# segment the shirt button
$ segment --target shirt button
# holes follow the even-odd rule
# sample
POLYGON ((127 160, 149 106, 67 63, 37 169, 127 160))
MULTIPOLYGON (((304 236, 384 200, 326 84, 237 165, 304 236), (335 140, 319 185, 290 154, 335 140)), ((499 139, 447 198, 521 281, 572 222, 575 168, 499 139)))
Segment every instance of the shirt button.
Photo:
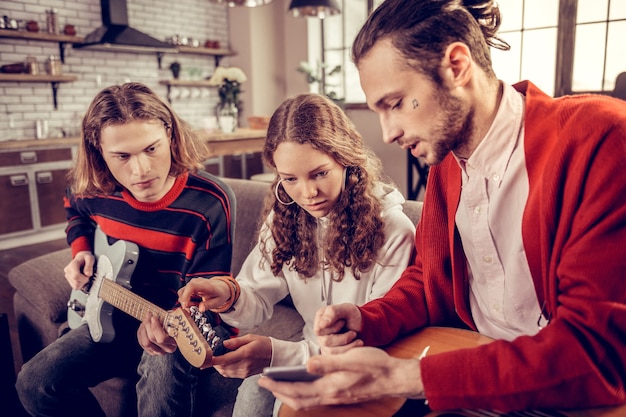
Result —
POLYGON ((478 206, 476 208, 475 206, 474 213, 477 214, 481 214, 482 212, 482 207, 478 206))
POLYGON ((501 307, 497 304, 494 304, 493 307, 494 310, 498 312, 499 312, 500 308, 501 307))
POLYGON ((501 177, 499 176, 501 175, 495 174, 494 174, 492 178, 495 181, 499 181, 501 177))
POLYGON ((487 263, 492 263, 492 258, 489 256, 485 255, 484 257, 483 255, 483 261, 487 263))

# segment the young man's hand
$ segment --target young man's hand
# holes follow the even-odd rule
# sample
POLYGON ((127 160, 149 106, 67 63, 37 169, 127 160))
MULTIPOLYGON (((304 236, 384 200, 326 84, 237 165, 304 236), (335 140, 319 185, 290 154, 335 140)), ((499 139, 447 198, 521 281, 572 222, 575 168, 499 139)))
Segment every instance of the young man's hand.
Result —
POLYGON ((317 311, 314 324, 314 331, 318 337, 318 341, 322 354, 335 354, 344 352, 351 348, 363 346, 362 340, 356 338, 362 326, 362 319, 360 311, 356 305, 347 303, 334 305, 323 307, 317 311))
POLYGON ((140 345, 146 352, 152 355, 162 355, 176 351, 177 347, 176 341, 166 332, 162 324, 157 317, 148 312, 137 331, 137 338, 140 345))
POLYGON ((89 280, 89 279, 94 273, 95 256, 89 251, 82 251, 77 253, 70 263, 64 267, 64 276, 72 288, 73 289, 78 290, 82 289, 89 280))
POLYGON ((338 355, 316 355, 307 361, 307 372, 323 376, 312 382, 287 382, 275 381, 268 377, 261 377, 258 382, 260 386, 269 390, 279 399, 290 407, 296 409, 308 408, 321 405, 348 404, 371 400, 389 396, 397 396, 409 398, 424 398, 419 359, 400 359, 391 357, 381 349, 370 347, 358 347, 338 355))

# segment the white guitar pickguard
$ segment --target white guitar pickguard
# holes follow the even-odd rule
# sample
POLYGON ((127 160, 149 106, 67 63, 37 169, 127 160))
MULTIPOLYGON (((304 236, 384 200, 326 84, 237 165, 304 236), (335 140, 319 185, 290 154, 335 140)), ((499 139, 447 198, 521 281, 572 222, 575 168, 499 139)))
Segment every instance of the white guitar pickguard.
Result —
POLYGON ((99 296, 101 286, 104 279, 115 280, 113 268, 111 261, 105 254, 98 257, 95 276, 87 299, 85 314, 82 320, 90 324, 89 330, 94 341, 98 342, 102 337, 103 331, 100 319, 101 308, 104 302, 99 296))

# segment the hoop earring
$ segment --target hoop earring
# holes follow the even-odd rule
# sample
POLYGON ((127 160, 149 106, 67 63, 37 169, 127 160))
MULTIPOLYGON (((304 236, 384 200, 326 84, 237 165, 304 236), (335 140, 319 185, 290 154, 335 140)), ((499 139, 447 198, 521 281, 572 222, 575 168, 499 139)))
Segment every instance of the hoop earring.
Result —
POLYGON ((342 192, 345 191, 346 187, 347 177, 347 167, 345 167, 343 168, 342 179, 342 185, 341 190, 342 192))
POLYGON ((279 180, 276 185, 274 192, 275 192, 275 196, 278 202, 286 206, 291 205, 295 203, 295 200, 290 201, 292 202, 287 203, 281 200, 281 199, 279 196, 279 191, 278 187, 279 187, 282 181, 283 180, 279 180))

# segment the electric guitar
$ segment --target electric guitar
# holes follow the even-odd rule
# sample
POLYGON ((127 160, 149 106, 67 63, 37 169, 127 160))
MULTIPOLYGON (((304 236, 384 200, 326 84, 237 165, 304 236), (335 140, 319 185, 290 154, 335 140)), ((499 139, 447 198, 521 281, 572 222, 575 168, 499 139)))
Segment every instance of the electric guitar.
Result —
MULTIPOLYGON (((384 349, 393 357, 405 359, 418 357, 427 349, 428 355, 440 353, 457 349, 468 348, 490 343, 492 339, 469 330, 441 327, 428 327, 395 342, 384 349)), ((296 411, 284 404, 280 409, 277 417, 392 417, 406 402, 406 398, 394 397, 385 397, 380 399, 353 404, 332 406, 321 406, 305 410, 296 411)), ((507 417, 511 416, 528 417, 622 417, 626 416, 626 405, 619 406, 580 410, 528 411, 506 414, 491 410, 456 410, 441 412, 427 410, 421 413, 411 411, 411 417, 507 417)))
POLYGON ((223 326, 214 326, 212 319, 199 312, 196 307, 192 307, 189 312, 179 307, 171 311, 167 311, 142 298, 130 290, 130 281, 139 257, 139 250, 136 244, 120 239, 112 245, 108 244, 106 236, 98 226, 95 233, 94 244, 94 252, 96 259, 96 271, 84 290, 72 290, 68 304, 68 325, 73 329, 87 323, 93 341, 106 343, 114 340, 115 334, 112 317, 115 308, 120 310, 141 321, 148 312, 157 317, 170 336, 174 338, 181 353, 192 366, 202 369, 209 367, 213 356, 223 350, 222 341, 231 335, 223 326))

